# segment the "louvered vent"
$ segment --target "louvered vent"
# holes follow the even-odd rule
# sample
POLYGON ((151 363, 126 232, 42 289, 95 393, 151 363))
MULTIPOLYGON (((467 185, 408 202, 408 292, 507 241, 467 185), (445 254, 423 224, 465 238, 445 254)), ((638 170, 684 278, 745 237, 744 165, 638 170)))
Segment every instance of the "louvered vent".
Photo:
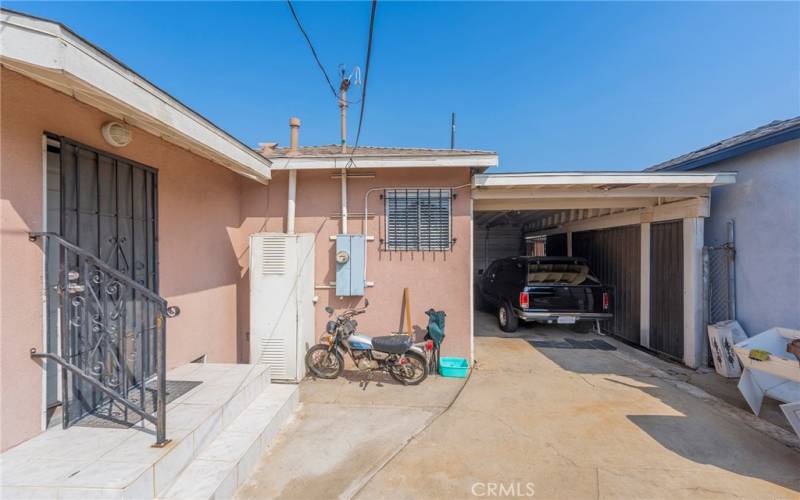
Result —
POLYGON ((287 352, 284 339, 277 338, 261 339, 259 363, 268 365, 271 376, 278 379, 287 378, 287 352))
POLYGON ((261 269, 262 275, 281 275, 286 273, 286 241, 285 237, 279 236, 268 236, 262 238, 262 252, 261 269))

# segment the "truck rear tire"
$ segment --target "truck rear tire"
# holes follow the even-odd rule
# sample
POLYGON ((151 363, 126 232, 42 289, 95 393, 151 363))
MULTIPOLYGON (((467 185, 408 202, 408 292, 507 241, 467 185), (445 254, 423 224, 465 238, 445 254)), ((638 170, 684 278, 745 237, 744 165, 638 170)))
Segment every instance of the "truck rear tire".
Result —
POLYGON ((497 312, 498 322, 499 327, 505 332, 511 333, 517 331, 519 324, 519 320, 508 303, 502 303, 497 312))

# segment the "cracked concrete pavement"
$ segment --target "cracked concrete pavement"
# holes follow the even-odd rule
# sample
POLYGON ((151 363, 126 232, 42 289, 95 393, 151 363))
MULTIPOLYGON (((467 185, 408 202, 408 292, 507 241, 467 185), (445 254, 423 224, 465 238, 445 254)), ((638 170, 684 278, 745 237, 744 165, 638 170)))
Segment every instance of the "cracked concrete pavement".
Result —
POLYGON ((496 329, 491 317, 480 313, 476 321, 476 369, 453 406, 443 412, 459 388, 458 381, 435 378, 414 389, 393 385, 359 387, 355 381, 305 381, 302 386, 304 406, 294 425, 262 460, 250 480, 238 493, 240 498, 466 498, 496 495, 551 498, 800 498, 800 452, 782 430, 767 423, 769 433, 754 429, 745 413, 687 385, 685 370, 604 337, 617 351, 535 348, 524 338, 597 338, 556 328, 527 328, 510 337, 496 329))

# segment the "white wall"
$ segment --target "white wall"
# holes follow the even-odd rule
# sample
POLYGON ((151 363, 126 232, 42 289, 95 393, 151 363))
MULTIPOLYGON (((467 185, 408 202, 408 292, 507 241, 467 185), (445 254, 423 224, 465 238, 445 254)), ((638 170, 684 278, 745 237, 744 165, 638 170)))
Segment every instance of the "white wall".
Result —
POLYGON ((509 225, 495 226, 488 229, 484 226, 475 225, 473 238, 474 250, 473 258, 474 260, 474 274, 480 270, 484 270, 495 260, 506 257, 523 255, 521 227, 518 225, 509 225))
POLYGON ((737 318, 750 336, 774 326, 779 326, 800 329, 800 139, 773 146, 698 169, 698 171, 724 171, 739 172, 734 185, 720 187, 712 189, 711 216, 705 223, 705 245, 717 245, 726 242, 726 221, 735 220, 737 318))

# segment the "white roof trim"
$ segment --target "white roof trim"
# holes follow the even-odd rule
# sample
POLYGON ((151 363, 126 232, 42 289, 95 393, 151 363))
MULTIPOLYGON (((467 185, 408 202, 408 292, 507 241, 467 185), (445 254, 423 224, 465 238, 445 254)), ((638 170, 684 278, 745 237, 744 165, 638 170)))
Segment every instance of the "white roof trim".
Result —
MULTIPOLYGON (((432 167, 466 167, 485 168, 497 166, 498 161, 496 154, 454 156, 450 155, 398 156, 394 155, 355 156, 351 168, 356 169, 399 168, 432 167)), ((297 157, 281 157, 272 159, 272 169, 277 170, 283 170, 340 169, 345 168, 349 162, 349 157, 334 157, 328 158, 299 156, 297 157)))
POLYGON ((250 178, 265 183, 269 180, 271 162, 211 123, 206 119, 152 84, 112 57, 58 23, 4 10, 0 14, 0 28, 2 32, 0 43, 0 63, 10 69, 72 96, 111 115, 250 178))
POLYGON ((614 185, 625 186, 636 184, 647 186, 702 186, 709 187, 735 183, 736 174, 724 172, 682 172, 678 173, 670 172, 570 172, 566 173, 530 173, 508 174, 483 174, 475 175, 473 179, 473 187, 480 188, 502 187, 507 188, 518 188, 554 187, 570 189, 582 189, 593 186, 598 188, 605 187, 613 189, 614 185))

